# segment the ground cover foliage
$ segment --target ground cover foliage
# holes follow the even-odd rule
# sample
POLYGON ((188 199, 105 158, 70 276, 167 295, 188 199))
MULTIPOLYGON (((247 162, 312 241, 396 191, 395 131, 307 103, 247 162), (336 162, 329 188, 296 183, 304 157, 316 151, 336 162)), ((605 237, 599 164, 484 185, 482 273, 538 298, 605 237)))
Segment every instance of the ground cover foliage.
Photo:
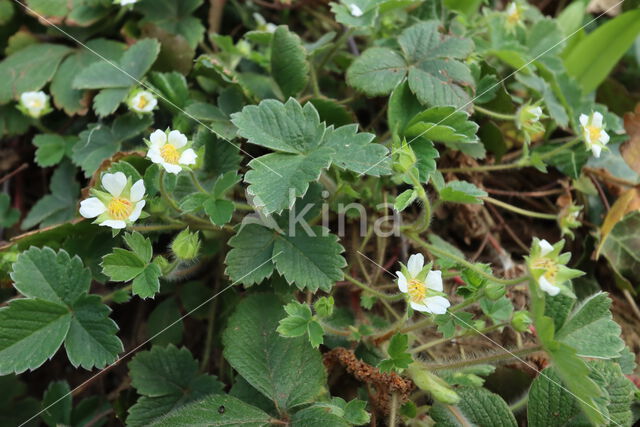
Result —
POLYGON ((636 361, 640 352, 640 312, 636 304, 640 275, 640 17, 638 2, 443 0, 72 0, 0 0, 0 184, 0 386, 0 425, 327 426, 534 426, 633 425, 639 417, 636 361))

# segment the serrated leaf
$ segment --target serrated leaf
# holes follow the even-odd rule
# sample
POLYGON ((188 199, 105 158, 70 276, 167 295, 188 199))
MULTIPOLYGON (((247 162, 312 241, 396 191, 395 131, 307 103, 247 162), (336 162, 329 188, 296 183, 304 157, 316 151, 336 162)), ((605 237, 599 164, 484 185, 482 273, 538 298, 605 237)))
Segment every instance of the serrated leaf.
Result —
POLYGON ((132 293, 142 298, 154 297, 157 292, 158 294, 160 287, 160 283, 159 279, 162 275, 162 272, 158 264, 152 263, 144 267, 143 271, 133 279, 132 286, 132 293))
POLYGON ((21 229, 28 229, 39 224, 41 228, 62 223, 72 219, 76 216, 76 210, 77 196, 81 187, 75 179, 77 169, 68 162, 63 162, 54 172, 51 178, 50 187, 51 194, 46 195, 37 201, 22 222, 21 229))
POLYGON ((231 366, 254 387, 266 396, 273 400, 277 408, 287 411, 302 404, 310 402, 319 394, 326 381, 326 374, 319 351, 311 349, 305 338, 282 338, 276 331, 278 321, 284 317, 285 313, 279 300, 273 294, 252 294, 243 300, 229 319, 227 328, 223 334, 224 354, 231 366))
POLYGON ((325 137, 325 145, 333 149, 335 152, 332 157, 333 163, 342 168, 348 170, 361 174, 365 174, 373 176, 387 175, 391 173, 391 158, 387 156, 388 152, 387 148, 380 144, 372 143, 375 135, 368 133, 358 133, 358 124, 350 124, 335 129, 329 128, 325 137))
POLYGON ((459 203, 474 204, 481 204, 484 202, 479 198, 488 196, 485 191, 480 189, 473 184, 465 181, 451 181, 446 184, 444 188, 440 190, 440 199, 444 201, 459 203))
POLYGON ((61 250, 57 253, 48 247, 42 248, 32 247, 19 255, 13 265, 13 271, 11 275, 15 288, 22 294, 28 297, 41 299, 62 305, 72 305, 80 296, 88 291, 91 281, 91 274, 88 268, 85 268, 79 256, 71 257, 66 251, 61 250))
POLYGON ((619 325, 614 322, 610 311, 611 301, 605 293, 597 293, 587 298, 571 313, 562 327, 556 334, 556 339, 574 348, 578 355, 585 357, 606 358, 617 358, 624 347, 624 342, 620 337, 621 329, 619 325))
POLYGON ((141 233, 135 232, 130 233, 125 233, 124 240, 129 248, 144 262, 148 264, 151 260, 153 255, 153 251, 151 242, 149 238, 145 238, 141 233))
POLYGON ((463 111, 459 111, 453 107, 446 106, 442 107, 432 107, 417 114, 410 119, 404 128, 399 129, 399 132, 410 141, 413 147, 415 143, 414 140, 426 139, 431 141, 443 143, 450 148, 459 150, 468 154, 472 152, 471 150, 483 149, 483 145, 478 140, 477 133, 479 126, 474 122, 469 119, 469 115, 463 111))
POLYGON ((220 394, 208 396, 198 402, 180 408, 166 416, 155 421, 152 425, 169 427, 186 424, 193 425, 205 425, 213 427, 220 426, 230 426, 259 427, 268 425, 272 417, 263 411, 232 396, 220 394))
POLYGON ((164 346, 170 344, 178 345, 182 340, 184 329, 184 323, 182 320, 182 314, 175 297, 172 296, 159 303, 150 314, 148 320, 147 333, 149 337, 154 345, 164 346))
POLYGON ((109 307, 102 303, 100 297, 96 295, 85 295, 73 304, 73 316, 70 327, 65 340, 65 347, 69 360, 74 367, 80 366, 88 370, 94 367, 101 368, 114 362, 123 349, 123 345, 116 335, 119 329, 116 323, 108 317, 111 311, 109 307))
POLYGON ((232 249, 228 253, 224 263, 227 265, 226 273, 234 283, 239 281, 247 286, 258 283, 272 275, 274 268, 274 264, 270 261, 275 251, 273 251, 276 233, 272 230, 257 224, 247 224, 240 229, 229 241, 229 245, 232 249))
POLYGON ((323 427, 327 426, 338 427, 347 427, 351 425, 341 418, 327 411, 326 408, 318 406, 311 406, 295 413, 291 421, 291 427, 323 427))
POLYGON ((0 226, 5 227, 11 227, 19 220, 21 212, 11 206, 11 200, 9 194, 5 193, 0 193, 0 226))
POLYGON ((311 321, 312 313, 308 305, 293 301, 285 306, 284 308, 288 316, 280 320, 278 328, 276 329, 279 334, 286 337, 296 337, 304 335, 307 331, 307 324, 311 321))
POLYGON ((285 26, 279 26, 273 34, 271 42, 271 74, 281 90, 285 98, 296 95, 308 85, 309 65, 306 59, 306 52, 298 35, 292 32, 285 26))
POLYGON ((460 396, 460 402, 454 406, 445 405, 441 403, 436 403, 430 411, 430 415, 438 426, 447 427, 455 427, 469 425, 474 425, 498 427, 515 427, 518 425, 509 407, 506 403, 500 396, 480 387, 460 387, 455 390, 460 396))
POLYGON ((129 410, 127 425, 137 426, 148 425, 154 421, 189 403, 200 399, 208 395, 221 393, 223 389, 223 384, 217 381, 216 377, 199 373, 198 363, 192 356, 188 349, 184 348, 179 349, 172 345, 165 347, 154 346, 150 351, 145 351, 137 354, 128 365, 133 386, 142 397, 129 410))
POLYGON ((23 92, 40 90, 54 75, 60 63, 66 55, 73 51, 69 48, 62 45, 43 43, 38 43, 26 47, 13 54, 0 63, 0 79, 3 83, 0 87, 0 104, 5 104, 14 99, 18 99, 23 92))
POLYGON ((320 289, 328 292, 333 284, 343 278, 342 268, 346 267, 346 262, 340 254, 345 250, 338 242, 336 236, 319 226, 314 226, 310 228, 315 236, 308 235, 306 230, 301 228, 295 229, 292 235, 279 235, 275 242, 274 253, 280 255, 273 259, 279 273, 283 275, 289 284, 293 284, 301 290, 306 288, 314 292, 320 289))
POLYGON ((602 245, 601 253, 605 256, 613 268, 621 275, 629 280, 637 280, 640 276, 640 231, 640 212, 633 212, 628 214, 620 221, 615 225, 602 245))
POLYGON ((377 47, 373 47, 364 51, 351 65, 347 71, 347 84, 361 91, 370 96, 385 95, 389 93, 405 78, 406 74, 407 63, 400 53, 389 48, 377 47))
POLYGON ((71 425, 72 402, 71 391, 69 385, 66 381, 55 381, 50 383, 45 393, 41 404, 43 412, 41 416, 44 422, 51 427, 55 427, 59 425, 71 425))
POLYGON ((631 425, 633 422, 632 404, 635 400, 635 395, 637 388, 622 372, 619 365, 615 363, 606 361, 594 361, 588 364, 591 370, 590 375, 605 393, 604 400, 596 401, 599 407, 607 416, 608 425, 631 425))
POLYGON ((408 368, 413 361, 411 354, 407 352, 408 348, 408 335, 404 334, 395 334, 391 339, 387 351, 389 358, 384 360, 378 365, 382 372, 400 371, 408 368))
POLYGON ((210 198, 202 203, 205 212, 209 217, 212 223, 218 226, 222 226, 230 222, 235 208, 235 207, 232 201, 220 199, 210 198))
POLYGON ((563 386, 560 378, 553 368, 546 368, 539 374, 533 382, 529 391, 529 398, 527 410, 527 418, 528 422, 531 427, 558 427, 565 426, 584 417, 577 401, 563 386))
POLYGON ((66 306, 55 303, 37 299, 15 299, 7 306, 0 309, 0 375, 5 375, 12 372, 19 373, 37 368, 54 355, 63 342, 71 322, 71 314, 66 306))
POLYGON ((35 160, 40 167, 48 167, 58 164, 66 154, 70 156, 72 146, 78 141, 77 137, 73 136, 64 136, 53 134, 41 134, 34 137, 33 143, 37 148, 35 155, 35 160))
POLYGON ((417 193, 414 189, 410 189, 406 190, 397 196, 394 202, 394 208, 399 212, 401 212, 414 202, 417 197, 417 193))
POLYGON ((317 321, 311 320, 307 325, 307 333, 310 344, 311 343, 312 347, 317 349, 324 342, 323 337, 324 335, 324 331, 321 325, 317 321))
POLYGON ((103 257, 102 265, 103 269, 102 272, 114 281, 129 281, 141 274, 147 264, 137 255, 131 251, 119 248, 114 248, 113 252, 103 257))

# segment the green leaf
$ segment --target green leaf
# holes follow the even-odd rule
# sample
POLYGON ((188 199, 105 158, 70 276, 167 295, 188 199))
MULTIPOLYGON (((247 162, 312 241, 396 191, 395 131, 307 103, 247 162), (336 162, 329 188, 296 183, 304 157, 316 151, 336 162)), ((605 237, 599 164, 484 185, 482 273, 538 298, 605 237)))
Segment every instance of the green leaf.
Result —
POLYGON ((396 197, 394 204, 394 208, 399 212, 401 212, 414 202, 417 197, 417 193, 414 189, 406 190, 396 197))
POLYGON ((460 401, 456 406, 445 405, 441 403, 436 403, 430 411, 430 415, 438 426, 447 427, 452 427, 472 425, 499 427, 515 427, 518 425, 509 407, 506 403, 500 396, 480 387, 460 387, 455 390, 460 396, 460 401))
POLYGON ((334 150, 333 163, 341 168, 361 174, 365 174, 373 176, 387 175, 391 173, 391 157, 389 157, 387 148, 380 144, 372 143, 375 135, 368 133, 358 133, 358 124, 349 124, 336 129, 330 128, 327 129, 326 141, 325 144, 334 150))
POLYGON ((330 148, 322 147, 304 155, 294 155, 282 153, 273 153, 262 156, 249 162, 251 169, 245 175, 245 181, 250 184, 247 190, 254 198, 253 203, 257 206, 264 206, 264 214, 278 213, 292 206, 296 198, 304 196, 309 187, 310 182, 318 180, 323 169, 327 169, 330 165, 333 152, 330 148))
POLYGON ((333 284, 343 278, 342 268, 347 265, 345 260, 340 254, 345 250, 338 242, 337 236, 330 234, 328 230, 319 226, 310 227, 313 235, 308 235, 306 230, 297 227, 291 235, 279 235, 275 242, 274 249, 274 254, 280 254, 274 260, 279 273, 283 275, 289 284, 294 284, 301 290, 306 288, 314 292, 321 289, 328 292, 333 284))
POLYGON ((406 75, 407 63, 401 54, 394 50, 388 48, 378 47, 373 47, 364 51, 351 65, 347 71, 347 84, 370 96, 374 96, 385 95, 391 92, 396 86, 403 81, 406 75))
POLYGON ((39 199, 22 222, 21 227, 24 230, 31 228, 36 225, 40 224, 40 228, 63 223, 76 217, 76 212, 77 196, 81 187, 75 179, 76 169, 68 162, 63 162, 53 173, 50 183, 50 189, 51 193, 39 199))
POLYGON ((152 263, 146 266, 140 274, 135 277, 132 283, 132 293, 142 298, 154 297, 160 290, 160 283, 159 279, 162 275, 162 272, 158 264, 152 263))
POLYGON ((256 224, 247 224, 242 227, 234 236, 230 238, 228 244, 232 249, 229 251, 225 260, 227 267, 225 272, 229 276, 233 283, 240 282, 246 286, 259 283, 272 275, 274 268, 274 264, 270 261, 274 253, 273 249, 274 247, 276 232, 260 225, 256 224))
POLYGON ((602 245, 601 253, 604 255, 616 272, 629 280, 635 281, 639 280, 640 276, 640 212, 632 212, 623 217, 623 219, 616 224, 602 245))
POLYGON ((306 304, 304 304, 294 301, 285 306, 284 308, 288 316, 279 321, 279 325, 276 331, 281 335, 287 337, 296 337, 301 336, 307 333, 307 326, 311 320, 312 314, 310 307, 306 304))
POLYGON ((599 27, 588 35, 573 48, 566 57, 565 63, 567 74, 577 80, 582 88, 583 93, 589 93, 595 90, 610 73, 613 68, 632 45, 640 31, 640 10, 632 10, 618 16, 599 27), (595 57, 599 59, 595 62, 590 60, 595 57))
POLYGON ((116 335, 119 328, 115 322, 108 317, 111 310, 108 306, 102 303, 100 297, 96 295, 85 295, 73 304, 73 318, 65 342, 66 351, 71 364, 75 367, 80 366, 88 370, 94 367, 101 368, 114 362, 123 349, 123 345, 116 335))
POLYGON ((5 193, 0 193, 0 227, 10 227, 14 225, 20 218, 20 211, 12 207, 11 206, 11 200, 9 194, 5 193))
POLYGON ((320 344, 324 343, 323 335, 324 337, 324 329, 317 321, 313 320, 307 324, 307 332, 309 340, 313 348, 318 348, 320 344))
POLYGON ((178 108, 184 108, 189 100, 189 91, 187 82, 184 76, 178 72, 174 71, 165 73, 153 72, 150 75, 152 84, 157 88, 164 98, 165 98, 178 108))
POLYGON ((151 350, 138 353, 128 364, 132 385, 142 397, 129 410, 127 425, 136 426, 149 425, 156 419, 163 417, 191 402, 198 400, 208 395, 222 393, 223 385, 213 376, 199 373, 198 363, 186 348, 179 349, 172 345, 165 347, 154 346, 151 350))
POLYGON ((151 22, 163 29, 173 34, 181 35, 188 41, 191 48, 195 48, 203 38, 205 27, 202 25, 201 20, 192 15, 202 4, 203 0, 144 0, 136 4, 136 9, 142 12, 145 17, 143 22, 151 22))
POLYGON ((269 425, 272 417, 263 411, 236 398, 228 395, 220 394, 215 394, 206 397, 198 402, 187 405, 172 412, 168 415, 159 419, 151 425, 156 426, 161 426, 172 427, 178 425, 205 425, 213 427, 218 426, 230 426, 259 427, 269 425))
POLYGON ((178 345, 182 340, 184 329, 184 325, 181 312, 175 297, 169 297, 156 306, 149 316, 147 330, 148 335, 154 345, 164 345, 171 344, 178 345))
POLYGON ((74 136, 63 136, 55 134, 41 134, 34 137, 33 143, 37 148, 35 155, 35 159, 40 167, 49 167, 57 164, 62 160, 65 155, 71 157, 71 147, 77 142, 78 138, 74 136))
POLYGON ((5 104, 14 99, 18 99, 23 92, 40 90, 52 79, 60 63, 72 50, 66 46, 46 43, 29 45, 18 51, 0 63, 0 79, 3 83, 0 87, 0 104, 5 104))
POLYGON ((326 374, 319 352, 311 348, 304 338, 282 338, 276 331, 277 324, 285 315, 280 302, 274 295, 258 293, 248 296, 237 307, 233 315, 229 318, 227 328, 223 334, 224 356, 233 368, 255 388, 274 401, 278 409, 286 411, 313 400, 320 392, 326 381, 326 374))
MULTIPOLYGON (((553 368, 550 367, 543 370, 532 383, 529 393, 529 398, 527 410, 527 418, 528 422, 531 427, 558 427, 565 426, 584 418, 577 400, 563 387, 560 377, 553 368)), ((583 420, 586 424, 588 420, 583 420)))
POLYGON ((636 400, 635 395, 637 388, 622 372, 618 364, 606 361, 597 360, 588 364, 591 370, 590 375, 599 386, 604 393, 604 398, 597 401, 598 406, 603 413, 607 416, 608 425, 631 425, 634 421, 634 417, 632 411, 632 403, 636 400))
POLYGON ((103 257, 102 265, 103 269, 102 272, 106 275, 113 281, 129 281, 133 279, 144 271, 146 264, 138 255, 131 251, 119 248, 114 248, 113 252, 103 257))
POLYGON ((449 181, 440 192, 440 196, 441 200, 456 203, 481 204, 484 202, 479 198, 488 196, 485 191, 480 189, 473 184, 465 181, 449 181))
POLYGON ((380 362, 378 366, 382 372, 401 371, 408 368, 413 361, 411 354, 407 352, 408 348, 408 335, 404 334, 395 334, 391 339, 387 351, 389 358, 380 362))
POLYGON ((70 326, 72 316, 67 307, 59 304, 37 299, 14 299, 7 306, 0 309, 0 375, 5 375, 13 372, 18 373, 38 368, 55 354, 62 343, 70 326))
POLYGON ((324 427, 328 426, 337 427, 348 427, 350 424, 345 421, 341 418, 327 411, 326 408, 319 406, 311 406, 295 413, 291 420, 291 427, 324 427))
POLYGON ((91 274, 88 268, 85 268, 79 256, 71 257, 64 249, 56 253, 50 248, 32 247, 18 255, 11 274, 15 287, 21 294, 30 298, 37 298, 58 304, 71 306, 83 294, 88 292, 91 281, 91 274))
POLYGON ((131 233, 125 233, 124 238, 127 245, 143 262, 148 263, 152 261, 153 251, 151 242, 149 238, 145 238, 141 233, 135 231, 131 233))
POLYGON ((492 301, 487 298, 483 298, 480 303, 481 308, 484 314, 490 318, 496 324, 504 322, 510 320, 513 312, 513 303, 507 297, 503 297, 495 301, 492 301))
POLYGON ((306 59, 306 52, 298 35, 290 31, 287 26, 279 26, 273 34, 271 45, 271 74, 278 85, 285 98, 296 95, 308 85, 309 65, 306 59))
POLYGON ((44 422, 51 427, 56 427, 59 425, 71 425, 72 402, 71 391, 69 385, 66 381, 55 381, 50 383, 43 397, 41 405, 43 412, 41 415, 44 422))
POLYGON ((210 198, 204 202, 202 206, 203 206, 205 213, 209 216, 212 223, 218 226, 222 226, 230 222, 235 208, 233 202, 226 200, 210 198))
POLYGON ((616 358, 624 348, 624 341, 620 338, 621 328, 613 319, 610 311, 611 301, 605 293, 596 293, 586 299, 571 313, 562 327, 556 334, 556 339, 574 348, 579 356, 601 358, 616 358))

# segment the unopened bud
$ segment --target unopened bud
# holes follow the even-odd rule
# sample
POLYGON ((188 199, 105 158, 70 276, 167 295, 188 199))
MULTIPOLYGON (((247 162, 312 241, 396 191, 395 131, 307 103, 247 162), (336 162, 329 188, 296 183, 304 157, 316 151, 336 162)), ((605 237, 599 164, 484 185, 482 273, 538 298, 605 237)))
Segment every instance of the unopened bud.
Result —
POLYGON ((518 332, 526 332, 529 330, 529 326, 532 324, 532 320, 529 315, 528 311, 518 311, 513 314, 512 320, 512 325, 514 329, 518 332))
POLYGON ((200 240, 197 232, 191 233, 188 228, 178 234, 171 245, 171 249, 178 259, 183 260, 191 260, 197 256, 200 248, 200 240))

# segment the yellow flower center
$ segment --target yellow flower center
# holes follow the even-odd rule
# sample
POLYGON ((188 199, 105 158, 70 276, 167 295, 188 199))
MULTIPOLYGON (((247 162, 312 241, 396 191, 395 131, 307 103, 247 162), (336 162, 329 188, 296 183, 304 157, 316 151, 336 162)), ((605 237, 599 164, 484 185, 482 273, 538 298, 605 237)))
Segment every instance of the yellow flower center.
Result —
POLYGON ((140 95, 137 107, 141 110, 145 108, 149 103, 149 102, 146 97, 140 95))
POLYGON ((35 99, 31 101, 31 108, 41 108, 43 107, 43 103, 39 99, 35 99))
POLYGON ((425 284, 415 279, 413 279, 408 282, 408 293, 412 302, 418 303, 422 303, 426 297, 427 289, 425 284))
POLYGON ((541 269, 545 271, 543 275, 550 283, 554 284, 558 271, 558 266, 556 262, 548 258, 544 257, 536 260, 532 263, 532 267, 536 269, 541 269))
POLYGON ((107 207, 108 212, 111 218, 117 220, 124 220, 129 218, 134 208, 133 202, 123 198, 113 198, 109 203, 107 207))
POLYGON ((589 125, 585 127, 587 132, 588 132, 590 140, 592 143, 598 141, 601 135, 601 129, 598 127, 590 125, 589 125))
POLYGON ((180 156, 180 154, 176 148, 171 144, 166 144, 161 147, 160 151, 161 155, 165 162, 172 164, 178 164, 180 156))
POLYGON ((515 25, 519 23, 521 19, 521 14, 519 8, 515 5, 512 10, 508 13, 507 18, 507 23, 511 25, 515 25))

